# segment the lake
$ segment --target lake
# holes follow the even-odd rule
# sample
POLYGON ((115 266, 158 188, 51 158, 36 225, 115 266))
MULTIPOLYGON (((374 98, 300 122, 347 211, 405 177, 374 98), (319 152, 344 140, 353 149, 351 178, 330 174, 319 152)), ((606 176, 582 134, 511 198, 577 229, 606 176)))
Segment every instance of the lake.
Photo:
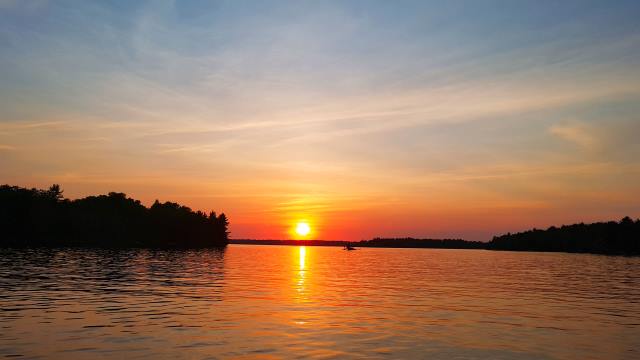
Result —
POLYGON ((640 359, 640 258, 578 254, 499 252, 479 250, 387 249, 368 248, 348 252, 336 247, 310 247, 231 245, 224 250, 170 251, 132 250, 0 250, 0 356, 67 359, 298 358, 549 359, 640 359))

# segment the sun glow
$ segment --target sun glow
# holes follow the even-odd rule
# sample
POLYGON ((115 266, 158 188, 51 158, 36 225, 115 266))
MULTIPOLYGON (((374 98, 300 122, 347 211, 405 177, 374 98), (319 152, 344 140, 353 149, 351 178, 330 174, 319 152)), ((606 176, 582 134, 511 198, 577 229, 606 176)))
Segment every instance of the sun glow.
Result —
POLYGON ((296 234, 303 237, 308 235, 311 231, 311 229, 308 223, 306 222, 298 222, 295 229, 296 234))

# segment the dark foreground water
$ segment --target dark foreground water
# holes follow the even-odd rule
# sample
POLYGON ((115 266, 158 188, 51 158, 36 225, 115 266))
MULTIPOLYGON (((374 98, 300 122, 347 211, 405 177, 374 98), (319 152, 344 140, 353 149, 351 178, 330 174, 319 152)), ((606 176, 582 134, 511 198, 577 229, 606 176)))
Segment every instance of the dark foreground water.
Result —
POLYGON ((338 248, 231 245, 224 251, 182 251, 0 250, 0 356, 23 356, 29 358, 85 359, 276 358, 570 359, 640 359, 640 258, 569 254, 494 252, 478 250, 366 249, 348 252, 338 248))

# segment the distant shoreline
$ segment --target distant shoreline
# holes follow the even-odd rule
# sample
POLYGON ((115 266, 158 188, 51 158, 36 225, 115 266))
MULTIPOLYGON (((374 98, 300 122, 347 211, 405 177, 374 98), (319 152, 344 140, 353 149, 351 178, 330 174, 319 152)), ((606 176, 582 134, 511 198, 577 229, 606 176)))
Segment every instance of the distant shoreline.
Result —
POLYGON ((406 238, 377 238, 369 240, 354 241, 318 240, 266 240, 244 239, 231 239, 230 244, 314 246, 344 246, 348 244, 355 247, 402 248, 462 249, 478 249, 502 251, 558 252, 571 253, 585 253, 609 255, 640 256, 640 221, 626 217, 618 222, 613 221, 588 224, 582 224, 564 225, 560 227, 552 226, 545 230, 535 229, 513 234, 509 233, 494 237, 490 242, 470 241, 459 239, 428 239, 406 238))
POLYGON ((228 243, 233 244, 268 245, 301 246, 327 246, 342 247, 348 244, 355 247, 402 248, 430 248, 453 249, 484 249, 486 244, 478 241, 469 241, 458 239, 379 239, 355 241, 335 240, 277 240, 269 239, 265 240, 249 239, 230 239, 228 243))

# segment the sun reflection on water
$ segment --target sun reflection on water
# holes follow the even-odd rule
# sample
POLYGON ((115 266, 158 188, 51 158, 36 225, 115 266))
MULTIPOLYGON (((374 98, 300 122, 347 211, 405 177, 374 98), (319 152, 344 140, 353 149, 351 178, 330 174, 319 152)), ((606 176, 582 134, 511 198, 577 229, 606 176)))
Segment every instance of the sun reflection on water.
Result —
POLYGON ((297 274, 296 283, 296 290, 298 294, 297 299, 298 301, 302 301, 306 300, 305 287, 305 281, 306 269, 305 271, 306 263, 306 249, 304 245, 299 248, 299 269, 297 274))
POLYGON ((306 249, 305 246, 301 246, 299 249, 299 266, 300 270, 304 270, 305 268, 306 249))

